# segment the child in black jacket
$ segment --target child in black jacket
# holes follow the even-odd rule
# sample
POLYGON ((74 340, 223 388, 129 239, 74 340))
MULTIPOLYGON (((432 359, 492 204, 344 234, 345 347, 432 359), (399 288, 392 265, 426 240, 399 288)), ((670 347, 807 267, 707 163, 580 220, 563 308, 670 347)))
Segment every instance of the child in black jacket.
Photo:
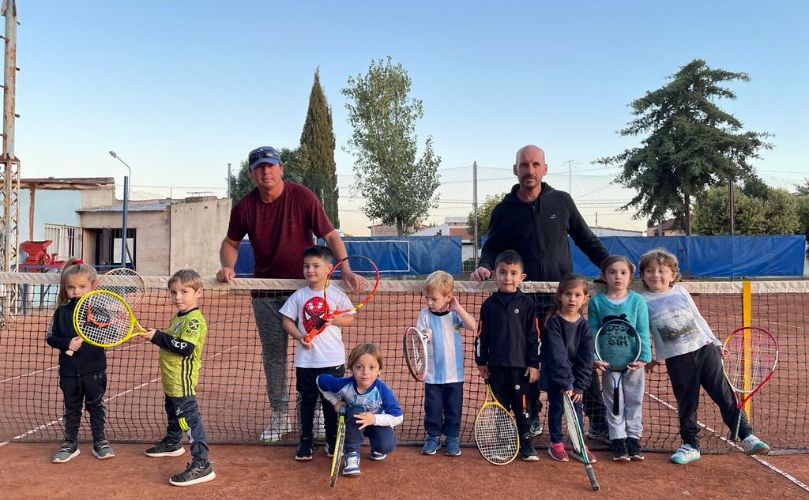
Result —
POLYGON ((52 463, 63 463, 69 461, 80 453, 77 442, 83 404, 89 413, 93 443, 92 454, 99 459, 109 459, 115 456, 105 436, 105 409, 103 400, 106 389, 106 356, 102 348, 83 343, 82 339, 77 336, 73 324, 73 315, 78 299, 85 293, 94 288, 97 276, 93 268, 76 259, 69 259, 62 268, 57 306, 52 323, 46 338, 47 344, 60 351, 59 360, 59 384, 64 396, 64 442, 52 458, 52 463))
POLYGON ((481 376, 488 381, 495 396, 506 408, 514 412, 520 437, 520 458, 526 461, 537 461, 538 456, 531 442, 527 402, 532 400, 529 392, 539 376, 539 343, 535 301, 517 289, 525 277, 522 260, 516 251, 507 250, 498 255, 495 264, 495 274, 498 290, 483 302, 481 308, 478 334, 475 343, 475 359, 481 376))

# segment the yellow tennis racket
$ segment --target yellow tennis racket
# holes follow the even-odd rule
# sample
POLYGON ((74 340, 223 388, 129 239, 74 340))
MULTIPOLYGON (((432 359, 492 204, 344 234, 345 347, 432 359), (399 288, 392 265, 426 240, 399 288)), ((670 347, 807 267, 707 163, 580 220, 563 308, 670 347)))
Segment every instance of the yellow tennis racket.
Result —
POLYGON ((106 348, 118 345, 137 335, 144 334, 147 330, 140 325, 128 303, 117 293, 106 290, 93 290, 82 296, 77 303, 73 317, 74 328, 83 340, 92 345, 106 348))
POLYGON ((342 464, 342 460, 344 455, 345 435, 345 411, 344 406, 340 408, 337 429, 337 434, 334 447, 330 473, 330 486, 334 487, 338 478, 342 464))
POLYGON ((495 465, 505 465, 510 463, 517 457, 519 446, 519 435, 517 426, 514 418, 511 414, 494 396, 488 381, 486 379, 486 399, 476 417, 474 428, 475 439, 479 452, 486 460, 495 465))

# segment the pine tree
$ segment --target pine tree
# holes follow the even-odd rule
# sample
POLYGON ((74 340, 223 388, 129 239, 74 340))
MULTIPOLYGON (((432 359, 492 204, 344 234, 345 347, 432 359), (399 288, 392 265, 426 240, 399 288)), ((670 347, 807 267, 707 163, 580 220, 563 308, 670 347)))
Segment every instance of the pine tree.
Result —
POLYGON ((765 140, 770 134, 748 131, 743 133, 741 120, 717 107, 716 101, 721 98, 736 99, 735 92, 721 84, 737 80, 749 82, 749 75, 710 68, 703 60, 695 59, 671 76, 668 84, 634 101, 631 105, 636 118, 619 134, 626 136, 648 134, 642 141, 642 146, 629 149, 618 155, 597 160, 600 164, 622 166, 623 172, 614 180, 638 193, 623 209, 636 208, 636 217, 647 216, 654 222, 661 222, 672 212, 686 230, 691 235, 691 214, 693 201, 710 187, 738 180, 748 180, 754 171, 749 162, 751 158, 759 158, 758 151, 772 148, 765 140))
POLYGON ((332 114, 320 83, 318 67, 314 74, 314 79, 310 94, 307 115, 300 140, 300 156, 301 168, 304 173, 303 184, 310 188, 320 200, 330 220, 335 227, 340 227, 338 208, 338 193, 336 173, 336 163, 334 158, 335 142, 332 121, 332 114))

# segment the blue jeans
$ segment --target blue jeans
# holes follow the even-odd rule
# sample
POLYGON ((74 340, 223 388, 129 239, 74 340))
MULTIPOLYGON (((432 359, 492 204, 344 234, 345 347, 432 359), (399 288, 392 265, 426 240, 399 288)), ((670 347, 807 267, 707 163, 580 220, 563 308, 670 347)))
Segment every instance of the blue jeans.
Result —
POLYGON ((459 437, 463 402, 463 381, 458 383, 436 384, 425 384, 425 392, 424 407, 425 411, 424 424, 427 435, 439 438, 442 434, 448 437, 459 437))
POLYGON ((364 437, 368 437, 370 441, 372 451, 374 451, 385 454, 392 452, 395 447, 395 435, 392 427, 386 426, 378 426, 370 425, 361 430, 355 419, 357 415, 367 412, 364 408, 360 406, 346 408, 345 417, 346 432, 345 449, 345 453, 359 451, 363 441, 364 437))
MULTIPOLYGON (((553 388, 547 392, 548 398, 548 422, 549 438, 551 443, 559 443, 563 441, 562 426, 563 413, 562 394, 562 390, 558 388, 553 388)), ((574 406, 579 424, 583 429, 583 420, 582 401, 574 402, 574 406)))
POLYGON ((195 396, 173 397, 165 395, 165 408, 168 419, 165 441, 173 443, 180 443, 183 431, 189 433, 193 462, 200 464, 208 464, 208 447, 204 428, 195 396))

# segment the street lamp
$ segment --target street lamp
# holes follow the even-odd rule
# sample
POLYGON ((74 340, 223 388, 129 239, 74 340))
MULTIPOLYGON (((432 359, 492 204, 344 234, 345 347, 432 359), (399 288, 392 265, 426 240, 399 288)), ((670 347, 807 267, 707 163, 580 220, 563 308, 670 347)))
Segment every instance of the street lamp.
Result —
POLYGON ((132 261, 131 254, 128 249, 127 230, 128 201, 129 195, 129 180, 131 176, 131 167, 113 151, 111 149, 109 153, 113 158, 118 160, 127 168, 129 175, 124 177, 123 197, 122 216, 122 227, 121 266, 126 268, 126 256, 129 255, 130 262, 132 261))

